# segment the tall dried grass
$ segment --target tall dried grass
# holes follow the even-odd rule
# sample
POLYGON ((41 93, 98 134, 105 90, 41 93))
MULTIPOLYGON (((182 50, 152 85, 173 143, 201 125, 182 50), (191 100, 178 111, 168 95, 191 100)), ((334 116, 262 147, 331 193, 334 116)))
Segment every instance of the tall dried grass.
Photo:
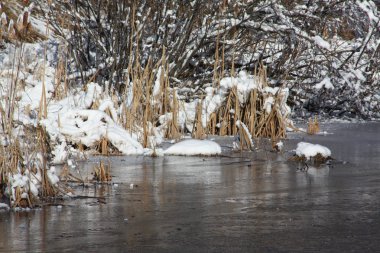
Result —
MULTIPOLYGON (((270 138, 274 140, 278 140, 286 137, 286 121, 281 112, 280 104, 282 100, 281 92, 277 93, 274 98, 274 102, 269 113, 264 109, 264 102, 267 96, 255 89, 250 92, 249 97, 246 103, 240 105, 236 87, 234 87, 229 91, 223 107, 219 108, 218 112, 210 117, 210 119, 207 130, 207 134, 217 134, 222 136, 229 135, 237 135, 238 131, 237 122, 241 121, 246 126, 253 138, 264 137, 270 138), (218 126, 217 122, 221 123, 218 126)), ((267 85, 266 80, 266 71, 262 66, 257 72, 258 80, 264 87, 267 85)), ((240 135, 242 134, 240 129, 240 135)))
POLYGON ((308 125, 307 132, 310 136, 311 135, 317 134, 320 130, 319 122, 317 116, 315 116, 314 119, 310 118, 308 122, 308 125))
POLYGON ((112 181, 112 177, 110 171, 110 169, 111 167, 109 162, 108 165, 105 165, 103 161, 100 161, 99 165, 95 166, 94 169, 94 180, 101 183, 106 183, 112 181))

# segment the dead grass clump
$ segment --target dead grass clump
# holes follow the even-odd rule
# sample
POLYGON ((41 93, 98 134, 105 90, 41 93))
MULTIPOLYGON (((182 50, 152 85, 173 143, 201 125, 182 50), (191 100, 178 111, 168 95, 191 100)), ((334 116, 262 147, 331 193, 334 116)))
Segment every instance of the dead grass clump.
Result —
POLYGON ((94 168, 94 180, 96 180, 98 182, 104 183, 112 181, 112 177, 110 173, 110 166, 109 162, 106 166, 102 160, 97 167, 96 165, 94 168))
POLYGON ((45 169, 41 169, 41 173, 42 177, 41 182, 41 190, 40 188, 42 198, 50 198, 55 197, 58 195, 58 191, 59 192, 57 187, 53 185, 49 179, 47 172, 49 170, 45 169))
POLYGON ((217 119, 217 115, 215 112, 213 113, 209 116, 209 118, 207 126, 206 132, 212 135, 215 135, 216 134, 216 130, 219 125, 218 126, 217 119))
POLYGON ((241 136, 240 141, 247 143, 242 146, 250 150, 249 140, 244 137, 250 135, 254 138, 266 137, 278 141, 286 137, 286 118, 281 111, 281 107, 284 101, 285 94, 279 88, 276 94, 260 91, 267 87, 267 79, 265 67, 261 66, 255 73, 257 77, 257 82, 262 85, 262 89, 253 89, 244 103, 239 101, 238 92, 236 87, 231 88, 228 92, 223 106, 219 108, 217 112, 211 115, 208 120, 207 131, 208 134, 217 134, 221 136, 230 135, 235 135, 239 132, 241 136), (247 135, 243 133, 236 123, 241 122, 246 128, 247 135))
POLYGON ((305 156, 302 156, 295 155, 291 156, 288 160, 290 161, 303 162, 305 162, 307 160, 305 156))
MULTIPOLYGON (((98 153, 100 155, 106 156, 119 155, 120 153, 120 152, 106 137, 102 137, 100 141, 95 145, 95 149, 98 153)), ((83 147, 83 143, 78 145, 82 145, 83 147)))
POLYGON ((171 119, 168 123, 168 127, 166 131, 165 138, 179 140, 181 136, 181 133, 178 125, 178 121, 179 107, 177 96, 175 91, 173 91, 173 95, 172 110, 171 115, 172 113, 172 117, 171 119))
POLYGON ((30 196, 29 197, 30 193, 27 193, 26 190, 22 187, 17 186, 15 190, 15 199, 12 206, 15 207, 27 208, 28 207, 33 207, 30 196))
POLYGON ((245 149, 248 150, 253 150, 254 146, 254 145, 251 134, 249 133, 248 129, 245 124, 239 121, 237 123, 238 130, 239 128, 240 145, 239 145, 241 150, 245 149))
POLYGON ((73 175, 70 170, 68 165, 66 163, 61 170, 60 176, 61 181, 68 182, 79 183, 83 184, 84 182, 84 180, 73 175))
POLYGON ((195 139, 203 139, 205 138, 205 134, 202 121, 202 100, 198 102, 197 106, 196 113, 193 126, 192 133, 192 137, 195 139))
POLYGON ((315 163, 324 163, 329 160, 331 160, 331 157, 325 157, 318 153, 317 155, 312 158, 315 163))
MULTIPOLYGON (((236 112, 235 108, 237 108, 239 103, 238 100, 237 95, 237 91, 236 87, 233 87, 228 93, 228 95, 226 99, 225 106, 224 106, 219 109, 217 114, 219 117, 218 121, 220 122, 219 134, 220 136, 231 135, 236 135, 237 133, 236 120, 239 118, 236 112)), ((217 130, 218 129, 214 129, 210 131, 216 132, 217 130)))
POLYGON ((317 116, 315 116, 314 119, 311 119, 310 117, 308 124, 307 132, 309 135, 313 135, 318 133, 320 130, 319 122, 318 121, 317 116))
POLYGON ((319 153, 313 157, 310 157, 308 158, 303 155, 301 156, 295 155, 289 158, 290 161, 303 162, 305 162, 309 160, 313 163, 319 164, 327 162, 327 161, 333 159, 329 156, 330 157, 325 157, 319 153))
POLYGON ((68 89, 67 70, 66 68, 67 64, 67 59, 62 56, 61 57, 60 59, 59 59, 55 73, 55 85, 53 96, 55 99, 60 100, 66 97, 68 93, 68 89))
POLYGON ((47 172, 48 170, 48 154, 51 152, 49 142, 48 135, 46 131, 43 127, 39 126, 36 130, 37 130, 37 137, 38 145, 37 147, 40 154, 41 152, 42 158, 40 170, 41 174, 41 187, 40 191, 41 193, 41 197, 45 198, 57 196, 58 192, 58 191, 57 187, 50 182, 47 172))

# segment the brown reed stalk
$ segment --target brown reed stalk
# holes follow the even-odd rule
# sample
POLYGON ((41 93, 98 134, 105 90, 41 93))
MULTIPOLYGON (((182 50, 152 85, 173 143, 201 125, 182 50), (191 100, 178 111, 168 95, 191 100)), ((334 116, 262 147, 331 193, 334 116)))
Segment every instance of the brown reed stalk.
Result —
POLYGON ((218 30, 216 41, 215 51, 214 62, 213 85, 214 87, 218 87, 220 83, 220 80, 221 76, 219 70, 218 70, 220 66, 219 59, 219 44, 220 40, 219 27, 218 30))
POLYGON ((44 51, 44 59, 43 64, 42 83, 42 91, 40 100, 39 111, 39 120, 40 120, 47 117, 47 103, 46 92, 45 79, 45 75, 46 69, 45 71, 46 65, 46 59, 47 49, 45 44, 44 51))
POLYGON ((247 131, 248 129, 243 126, 246 125, 242 122, 238 121, 236 125, 237 125, 240 139, 240 150, 252 150, 254 145, 253 146, 253 141, 249 132, 247 131))
POLYGON ((172 113, 172 118, 168 123, 167 132, 166 130, 165 138, 179 140, 179 139, 181 135, 178 125, 178 118, 179 108, 177 96, 175 90, 173 90, 173 99, 172 108, 171 115, 172 113))
POLYGON ((66 68, 67 62, 67 57, 64 59, 61 57, 58 61, 54 76, 55 84, 54 93, 54 98, 59 100, 62 99, 67 96, 68 89, 67 76, 67 72, 66 68))
POLYGON ((94 169, 94 180, 98 181, 96 182, 106 183, 112 181, 111 171, 110 173, 111 168, 110 164, 108 161, 108 165, 105 165, 103 161, 100 161, 99 165, 98 166, 94 166, 93 171, 94 169))
POLYGON ((195 139, 201 139, 205 138, 205 133, 202 122, 202 107, 203 99, 202 99, 197 103, 195 118, 192 131, 192 137, 195 139))
POLYGON ((43 198, 50 197, 54 197, 58 194, 58 189, 51 183, 47 175, 48 165, 47 155, 49 151, 48 136, 45 129, 43 127, 39 126, 37 129, 37 138, 39 146, 39 151, 42 155, 43 159, 42 160, 42 167, 40 168, 41 172, 42 179, 41 180, 41 195, 43 198))
POLYGON ((217 132, 217 113, 213 112, 209 117, 209 120, 207 126, 207 134, 215 135, 217 132))
POLYGON ((311 135, 317 134, 320 130, 320 128, 317 116, 315 116, 314 119, 310 118, 308 122, 308 125, 307 132, 310 136, 311 135))
POLYGON ((108 150, 108 142, 107 138, 104 138, 104 136, 101 140, 101 154, 105 156, 109 155, 108 150))

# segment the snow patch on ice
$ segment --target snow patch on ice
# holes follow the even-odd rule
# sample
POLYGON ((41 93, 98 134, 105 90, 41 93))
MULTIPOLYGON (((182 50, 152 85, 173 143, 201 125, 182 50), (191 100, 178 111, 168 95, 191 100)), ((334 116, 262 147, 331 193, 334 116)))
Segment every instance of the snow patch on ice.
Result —
POLYGON ((309 159, 313 157, 314 157, 319 154, 326 158, 331 156, 331 151, 327 147, 317 144, 313 144, 305 142, 301 142, 297 144, 296 153, 296 155, 301 157, 303 156, 307 158, 305 159, 309 159))
POLYGON ((188 156, 203 155, 216 155, 221 154, 221 149, 220 145, 213 141, 207 140, 199 140, 192 139, 188 140, 182 141, 173 145, 164 151, 165 156, 166 155, 184 155, 188 156))
POLYGON ((4 203, 0 203, 0 210, 8 210, 6 211, 10 210, 10 208, 8 204, 4 203))

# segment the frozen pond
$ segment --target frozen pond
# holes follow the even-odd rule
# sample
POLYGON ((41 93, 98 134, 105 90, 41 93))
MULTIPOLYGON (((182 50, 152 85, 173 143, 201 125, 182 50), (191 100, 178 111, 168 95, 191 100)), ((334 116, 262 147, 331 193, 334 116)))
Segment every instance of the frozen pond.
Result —
MULTIPOLYGON (((61 206, 48 206, 28 212, 0 212, 0 252, 7 252, 226 252, 320 252, 376 252, 380 246, 380 123, 341 123, 322 126, 330 134, 313 136, 293 135, 284 143, 287 150, 294 149, 297 142, 302 140, 321 144, 330 148, 335 159, 331 165, 323 165, 319 168, 311 167, 306 173, 297 169, 298 163, 287 161, 288 153, 277 155, 270 152, 250 153, 229 153, 223 157, 161 157, 157 158, 143 157, 115 157, 111 158, 113 181, 119 186, 101 186, 79 189, 80 194, 100 197, 64 201, 61 206)), ((85 166, 92 166, 97 158, 85 166)))

